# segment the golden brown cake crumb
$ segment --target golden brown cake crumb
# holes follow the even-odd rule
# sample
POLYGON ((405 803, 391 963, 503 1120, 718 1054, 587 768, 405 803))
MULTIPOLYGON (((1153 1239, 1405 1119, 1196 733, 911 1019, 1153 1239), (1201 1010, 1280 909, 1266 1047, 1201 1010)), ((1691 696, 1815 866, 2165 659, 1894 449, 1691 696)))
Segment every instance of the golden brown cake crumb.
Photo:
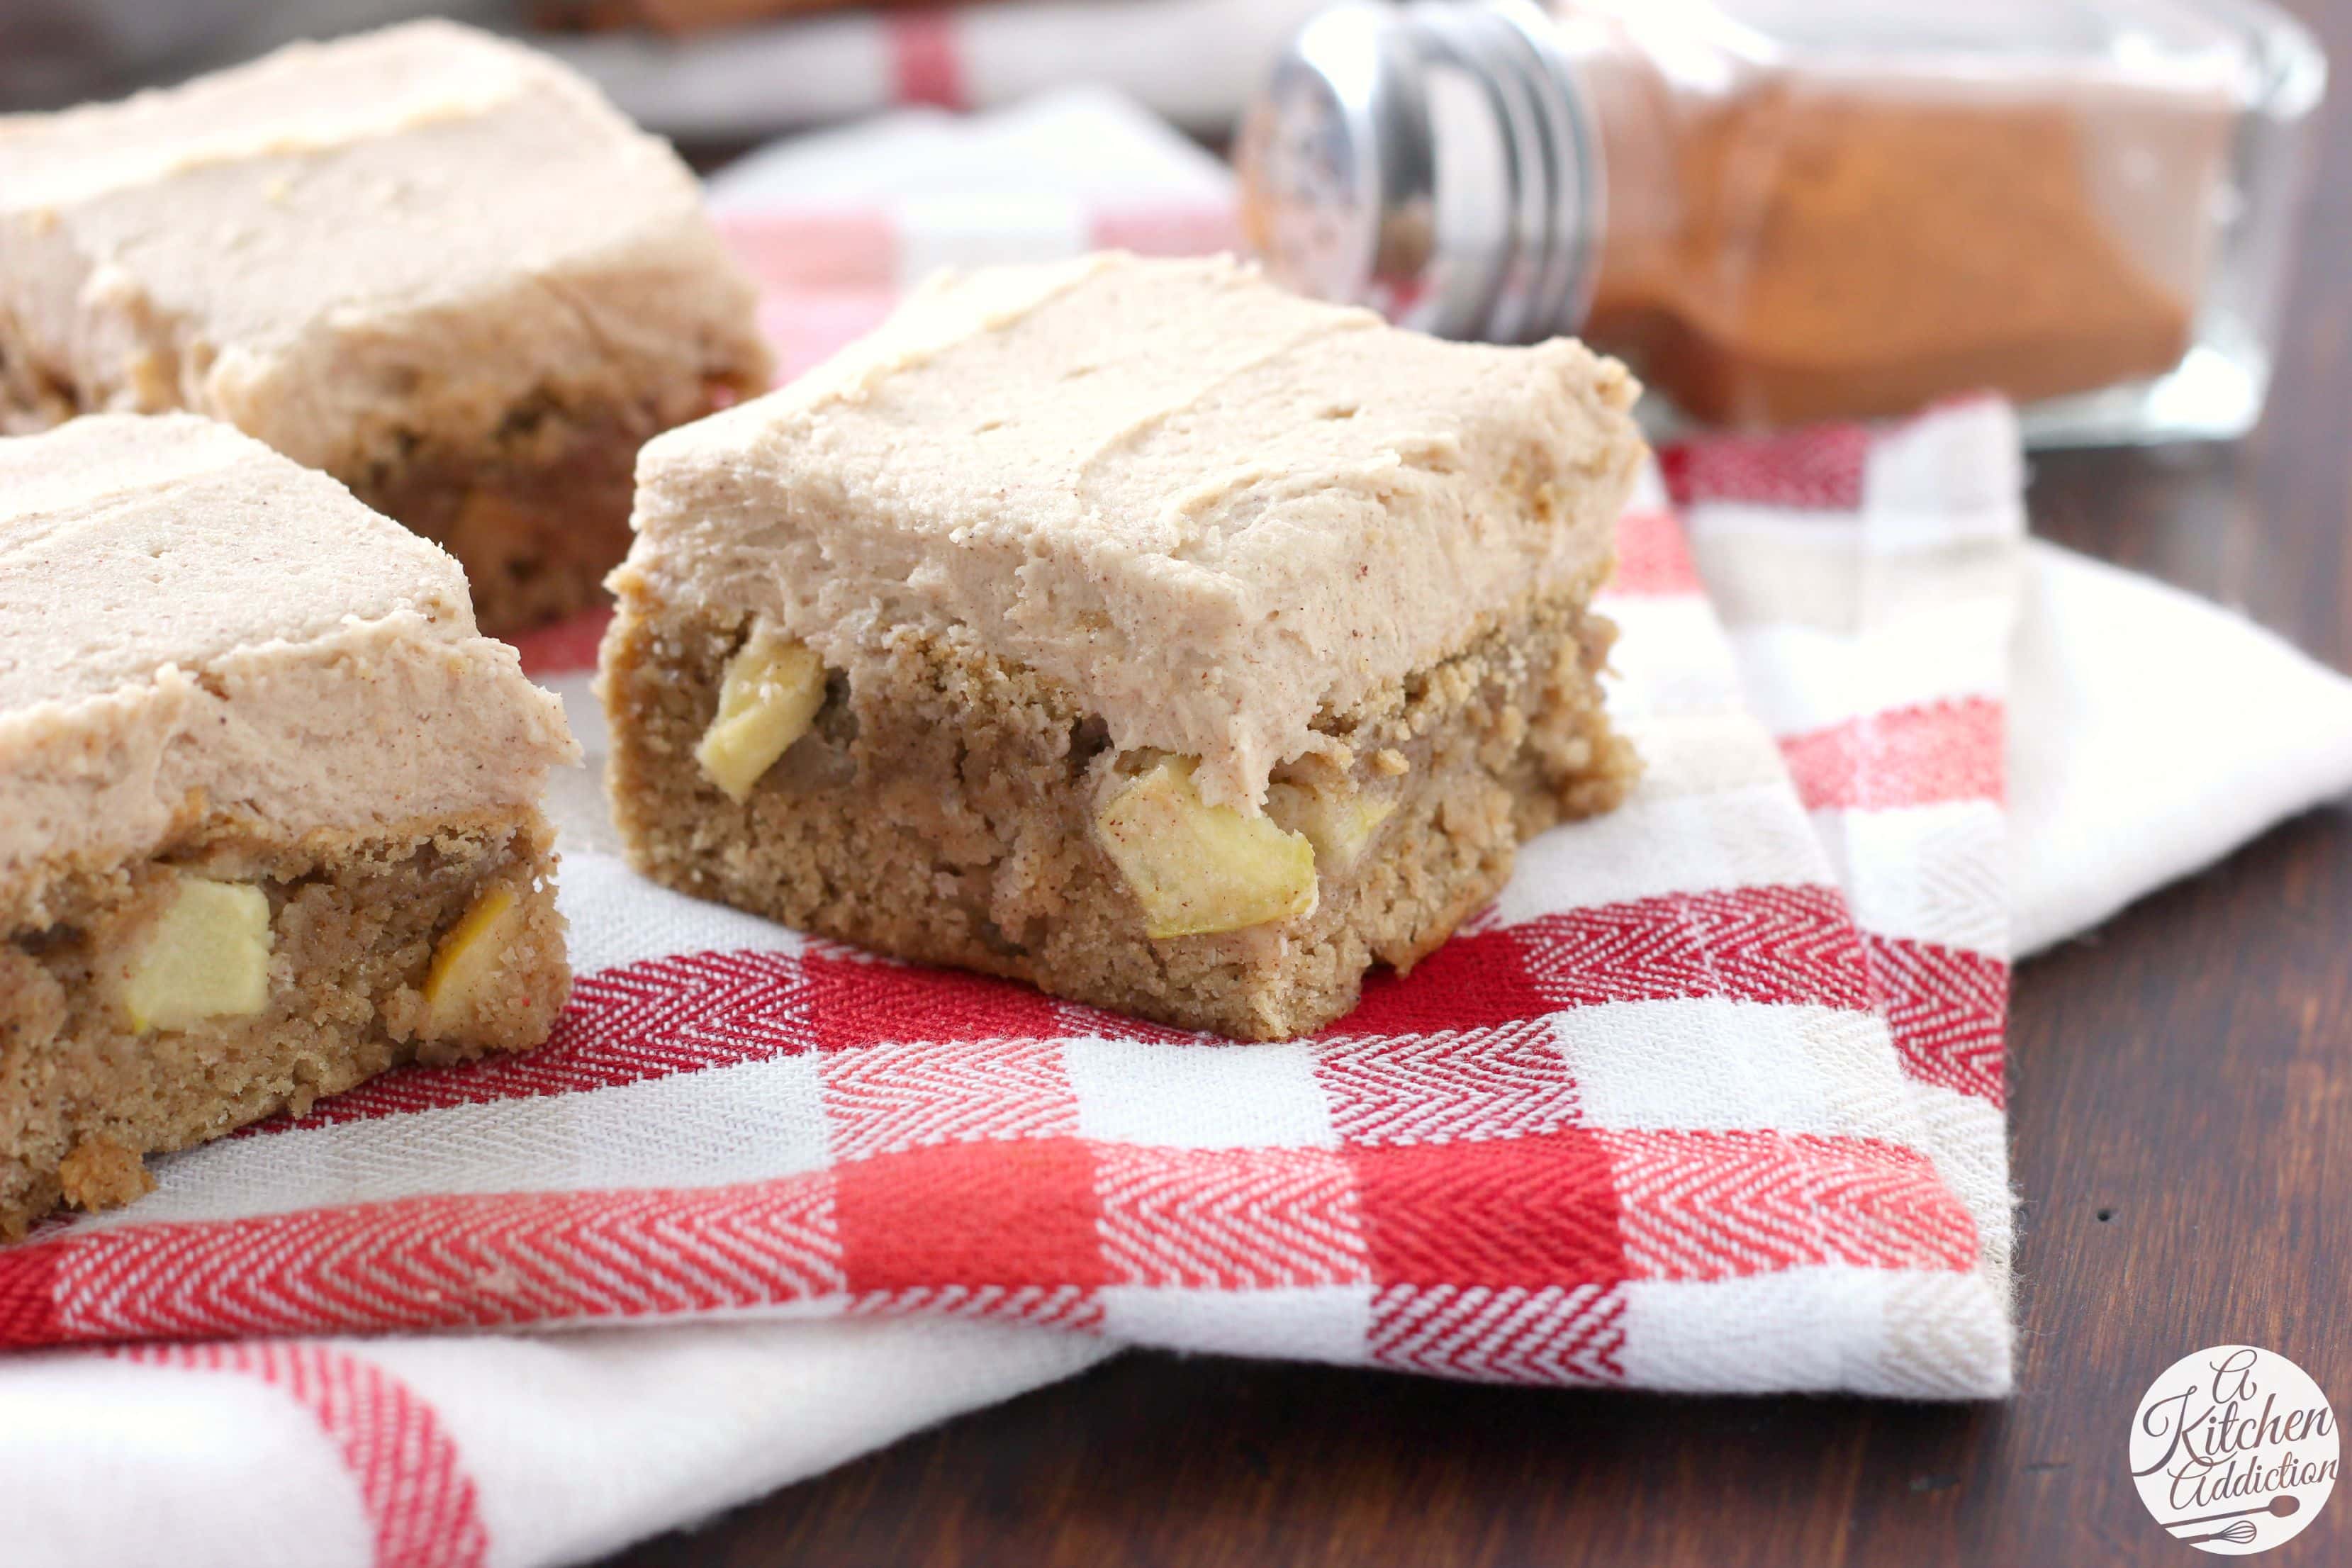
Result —
POLYGON ((281 1110, 302 1115, 314 1101, 407 1061, 448 1062, 542 1041, 569 990, 563 921, 555 906, 553 836, 534 807, 362 838, 316 833, 295 844, 192 835, 147 862, 43 881, 41 924, 0 903, 0 1237, 12 1237, 61 1199, 89 1209, 139 1196, 140 1155, 186 1148, 281 1110), (262 890, 270 936, 267 993, 258 1010, 143 1029, 125 1012, 119 984, 157 929, 173 888, 187 876, 262 890), (519 911, 501 932, 481 1003, 437 1029, 424 993, 440 950, 486 893, 506 889, 519 911))
POLYGON ((1568 605, 1540 606, 1428 672, 1385 685, 1370 701, 1320 722, 1367 759, 1341 773, 1317 756, 1276 769, 1268 813, 1278 826, 1301 820, 1297 793, 1375 801, 1385 809, 1349 864, 1318 857, 1318 900, 1310 913, 1276 924, 1154 942, 1093 827, 1099 800, 1135 763, 1109 749, 1103 725, 1054 683, 947 639, 902 634, 880 666, 835 681, 813 725, 738 805, 695 762, 742 627, 701 615, 674 616, 625 598, 604 649, 605 695, 614 733, 609 784, 617 821, 637 868, 668 886, 899 955, 1022 979, 1063 995, 1171 1024, 1247 1038, 1282 1038, 1314 1029, 1352 1008, 1369 965, 1408 969, 1502 889, 1519 841, 1559 821, 1611 809, 1639 772, 1630 747, 1608 729, 1596 677, 1614 628, 1568 605))
POLYGON ((89 1212, 121 1206, 153 1189, 154 1181, 138 1152, 104 1136, 89 1136, 79 1140, 60 1163, 58 1173, 63 1203, 89 1212))

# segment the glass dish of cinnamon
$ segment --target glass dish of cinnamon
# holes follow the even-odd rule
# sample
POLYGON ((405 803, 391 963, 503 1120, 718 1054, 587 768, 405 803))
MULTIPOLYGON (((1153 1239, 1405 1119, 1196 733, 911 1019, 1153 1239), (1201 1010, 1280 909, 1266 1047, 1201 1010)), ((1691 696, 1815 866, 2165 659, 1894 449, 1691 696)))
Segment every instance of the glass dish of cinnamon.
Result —
POLYGON ((1895 415, 1986 388, 2025 404, 2029 436, 2043 443, 2235 436, 2259 415, 2299 186, 2301 130, 2324 85, 2325 60, 2303 29, 2259 0, 1571 0, 1336 6, 1308 25, 1246 122, 1237 148, 1248 231, 1275 274, 1311 293, 1372 303, 1393 319, 1451 336, 1520 340, 1571 331, 1622 356, 1685 417, 1737 426, 1895 415))

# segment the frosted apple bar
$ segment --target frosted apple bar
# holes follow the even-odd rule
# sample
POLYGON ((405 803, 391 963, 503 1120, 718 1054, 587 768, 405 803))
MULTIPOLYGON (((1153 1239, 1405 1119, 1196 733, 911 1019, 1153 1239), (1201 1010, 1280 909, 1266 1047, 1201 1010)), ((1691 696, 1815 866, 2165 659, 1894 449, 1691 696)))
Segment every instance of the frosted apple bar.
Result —
POLYGON ((194 412, 224 420, 344 482, 367 504, 448 548, 466 567, 480 624, 502 636, 587 606, 625 550, 634 457, 646 437, 766 387, 771 365, 755 323, 755 290, 705 215, 698 184, 669 147, 633 127, 589 82, 549 57, 466 26, 426 19, 320 45, 301 44, 166 90, 51 114, 0 115, 0 431, 21 435, 88 412, 194 412))
POLYGON ((1019 978, 1061 995, 1181 1026, 1262 1039, 1311 1031, 1350 1009, 1370 966, 1411 967, 1501 888, 1520 841, 1553 823, 1615 805, 1637 764, 1606 721, 1596 677, 1614 631, 1586 605, 1612 564, 1614 529, 1641 452, 1623 369, 1565 340, 1522 350, 1443 342, 1284 293, 1235 263, 1101 256, 936 279, 877 331, 791 387, 663 436, 647 447, 600 679, 614 736, 609 781, 618 825, 638 868, 669 885, 901 956, 1019 978))
POLYGON ((537 803, 549 768, 578 758, 558 703, 523 678, 513 650, 477 634, 462 572, 445 552, 366 509, 340 485, 231 428, 192 416, 90 415, 40 436, 0 439, 0 1240, 63 1203, 96 1209, 135 1198, 152 1184, 142 1156, 202 1142, 410 1060, 448 1061, 543 1040, 569 985, 551 833, 537 803))

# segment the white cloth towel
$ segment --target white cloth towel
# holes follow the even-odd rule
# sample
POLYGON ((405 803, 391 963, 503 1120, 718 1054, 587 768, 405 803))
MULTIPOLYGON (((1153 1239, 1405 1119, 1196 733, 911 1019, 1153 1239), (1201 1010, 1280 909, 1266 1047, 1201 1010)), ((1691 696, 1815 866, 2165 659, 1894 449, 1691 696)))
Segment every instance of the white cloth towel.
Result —
POLYGON ((2022 958, 2100 921, 2149 890, 2207 866, 2281 819, 2341 795, 2352 782, 2352 681, 2304 658, 2277 637, 2207 601, 2046 543, 2032 544, 2010 691, 2009 767, 2014 950, 2022 958))

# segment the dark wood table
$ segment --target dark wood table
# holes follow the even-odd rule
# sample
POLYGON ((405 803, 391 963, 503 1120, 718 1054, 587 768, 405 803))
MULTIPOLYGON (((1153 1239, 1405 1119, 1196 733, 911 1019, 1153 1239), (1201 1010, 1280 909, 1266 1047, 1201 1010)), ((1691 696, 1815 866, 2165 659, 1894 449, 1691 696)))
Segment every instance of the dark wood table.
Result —
MULTIPOLYGON (((1569 1563, 2046 1564, 2197 1561, 2154 1528, 2126 1475, 2126 1430, 2140 1392, 2173 1359, 2216 1342, 2252 1342, 2298 1361, 2352 1420, 2352 810, 2340 804, 2282 826, 2213 871, 2155 895, 2094 934, 2021 967, 2009 1054, 2015 1181, 2022 1193, 2018 1395, 2001 1407, 1942 1407, 1843 1399, 1697 1399, 1473 1387, 1381 1373, 1132 1352, 1077 1379, 969 1416, 687 1532, 644 1543, 615 1564, 1465 1564, 1569 1563)), ((2043 535, 2232 604, 2337 668, 2352 667, 2352 87, 2325 110, 2288 338, 2267 422, 2238 447, 2045 455, 2034 464, 2032 516, 2043 535)), ((2289 1568, 2352 1563, 2352 1485, 2308 1531, 2263 1560, 2289 1568)), ((2352 0, 2301 0, 2338 63, 2352 68, 2352 0)), ((2182 714, 2182 745, 2198 743, 2196 715, 2182 714)))

